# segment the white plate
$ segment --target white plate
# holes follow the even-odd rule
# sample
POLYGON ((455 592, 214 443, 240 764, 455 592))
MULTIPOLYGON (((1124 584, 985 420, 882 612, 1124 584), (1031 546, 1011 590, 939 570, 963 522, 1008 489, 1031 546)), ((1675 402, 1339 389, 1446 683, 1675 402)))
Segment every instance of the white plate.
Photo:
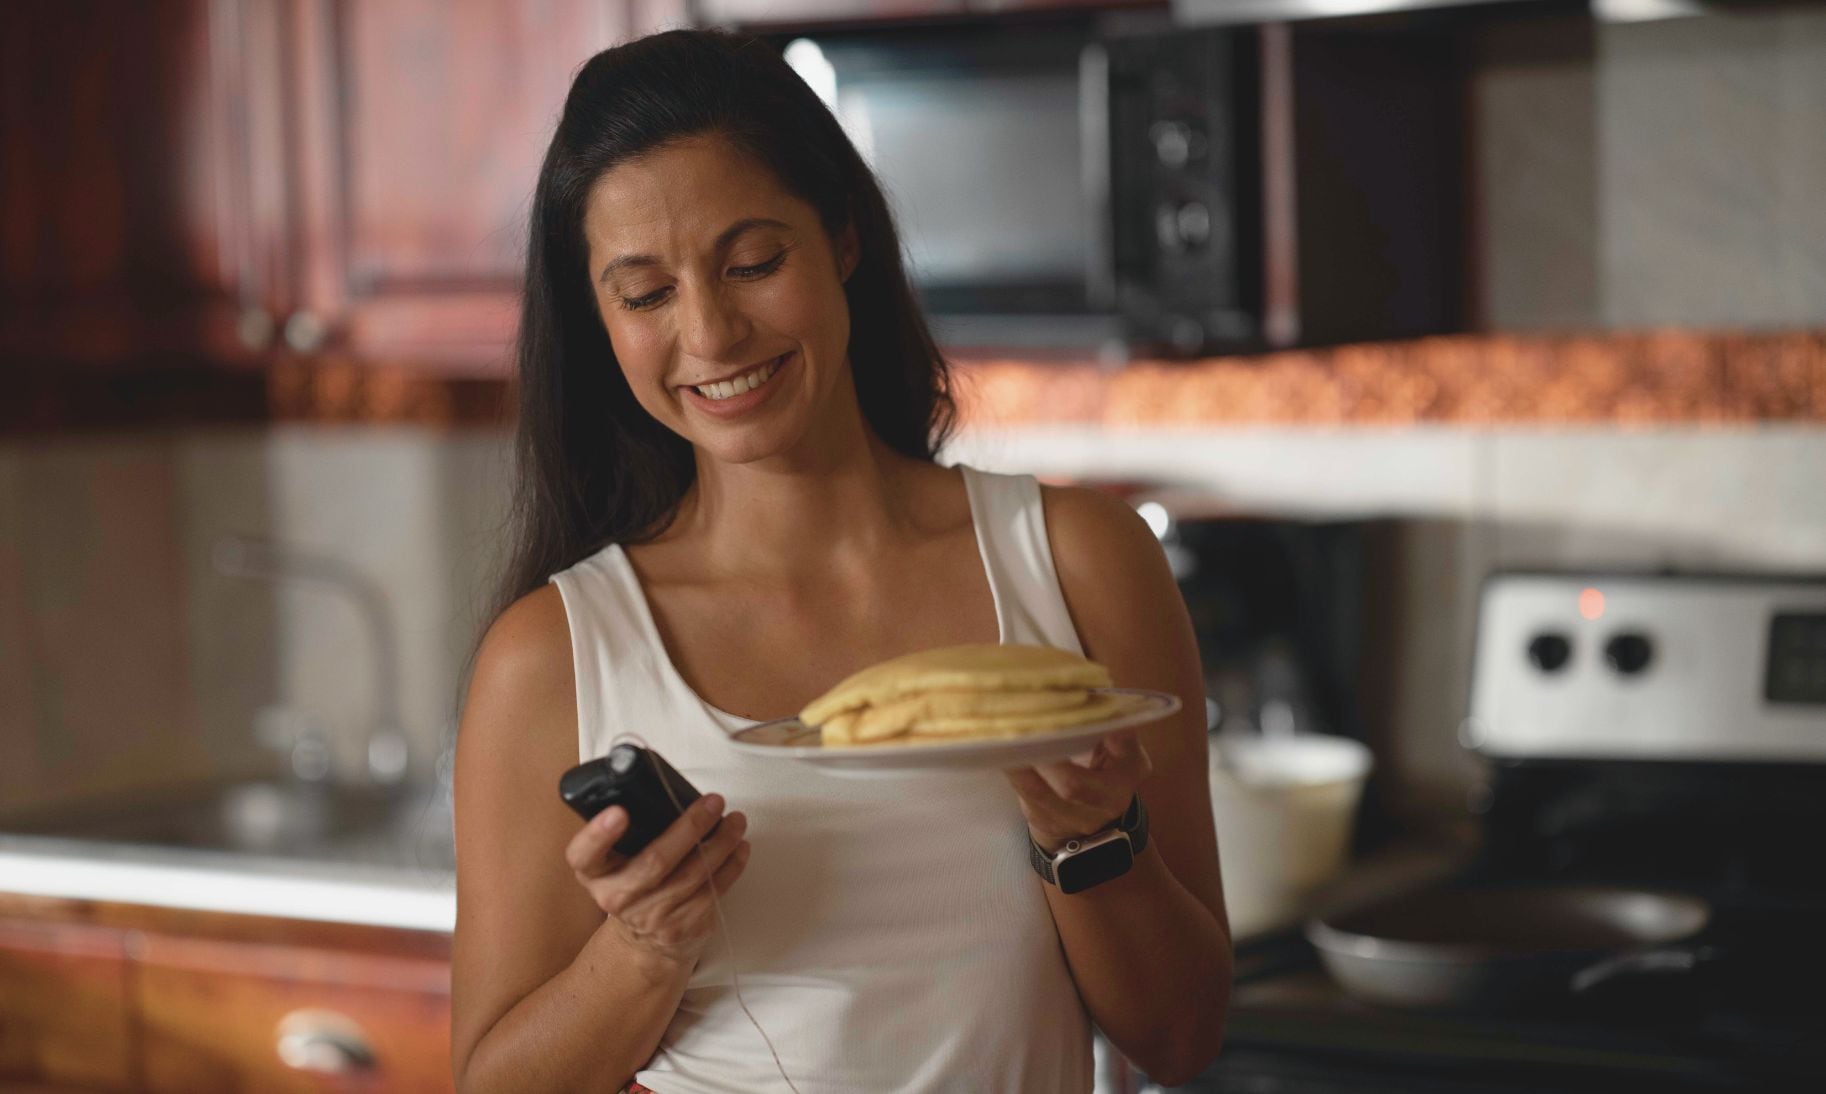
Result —
POLYGON ((1091 694, 1128 695, 1148 701, 1145 706, 1108 720, 1025 736, 827 748, 822 745, 819 730, 790 717, 762 723, 731 733, 731 745, 744 752, 769 758, 797 760, 840 775, 900 775, 914 772, 1030 766, 1093 750, 1096 740, 1113 732, 1153 722, 1177 712, 1182 704, 1174 694, 1142 689, 1091 689, 1091 694))

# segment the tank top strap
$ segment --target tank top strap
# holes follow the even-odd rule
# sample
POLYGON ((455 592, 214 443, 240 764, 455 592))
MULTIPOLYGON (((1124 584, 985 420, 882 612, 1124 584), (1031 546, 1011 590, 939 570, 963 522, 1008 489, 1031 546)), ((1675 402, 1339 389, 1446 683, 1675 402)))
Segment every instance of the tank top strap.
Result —
POLYGON ((959 464, 970 499, 978 544, 994 598, 1001 634, 1005 643, 1047 645, 1082 655, 1083 650, 1059 584, 1046 526, 1041 486, 1033 475, 985 472, 959 464))
POLYGON ((665 745, 652 737, 664 727, 678 726, 692 715, 696 697, 680 692, 662 647, 650 639, 646 604, 634 573, 619 545, 612 545, 547 579, 560 590, 566 609, 576 681, 580 759, 588 759, 607 754, 618 732, 636 732, 663 750, 665 745))

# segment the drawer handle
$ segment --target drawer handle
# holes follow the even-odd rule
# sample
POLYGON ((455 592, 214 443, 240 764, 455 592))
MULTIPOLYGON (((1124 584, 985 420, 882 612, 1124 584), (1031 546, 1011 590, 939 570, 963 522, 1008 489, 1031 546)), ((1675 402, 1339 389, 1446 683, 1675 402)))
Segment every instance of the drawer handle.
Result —
POLYGON ((304 1008, 287 1013, 276 1025, 276 1049, 278 1057, 288 1067, 300 1071, 340 1075, 374 1070, 376 1061, 364 1031, 353 1020, 335 1011, 318 1008, 304 1008))

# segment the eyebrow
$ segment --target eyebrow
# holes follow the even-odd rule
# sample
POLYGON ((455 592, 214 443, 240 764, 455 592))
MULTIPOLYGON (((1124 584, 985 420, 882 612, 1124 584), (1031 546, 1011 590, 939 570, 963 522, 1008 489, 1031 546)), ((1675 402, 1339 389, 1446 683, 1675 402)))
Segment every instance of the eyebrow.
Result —
MULTIPOLYGON (((791 225, 771 218, 752 217, 738 220, 723 230, 715 240, 714 249, 720 251, 745 232, 759 228, 791 229, 791 225)), ((658 266, 662 263, 657 256, 642 254, 628 254, 616 257, 607 263, 599 274, 598 285, 606 282, 612 274, 626 268, 658 266)))

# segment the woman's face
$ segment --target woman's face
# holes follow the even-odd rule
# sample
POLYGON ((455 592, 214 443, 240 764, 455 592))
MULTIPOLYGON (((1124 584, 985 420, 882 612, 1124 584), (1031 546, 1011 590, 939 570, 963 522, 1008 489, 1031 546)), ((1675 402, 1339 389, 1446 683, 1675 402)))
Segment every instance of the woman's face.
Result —
POLYGON ((847 356, 850 317, 842 286, 858 257, 853 229, 832 241, 813 208, 784 191, 770 172, 717 136, 681 140, 607 171, 593 186, 585 211, 584 230, 598 307, 616 356, 636 399, 656 419, 720 461, 745 462, 787 451, 830 415, 820 412, 850 387, 847 356))

